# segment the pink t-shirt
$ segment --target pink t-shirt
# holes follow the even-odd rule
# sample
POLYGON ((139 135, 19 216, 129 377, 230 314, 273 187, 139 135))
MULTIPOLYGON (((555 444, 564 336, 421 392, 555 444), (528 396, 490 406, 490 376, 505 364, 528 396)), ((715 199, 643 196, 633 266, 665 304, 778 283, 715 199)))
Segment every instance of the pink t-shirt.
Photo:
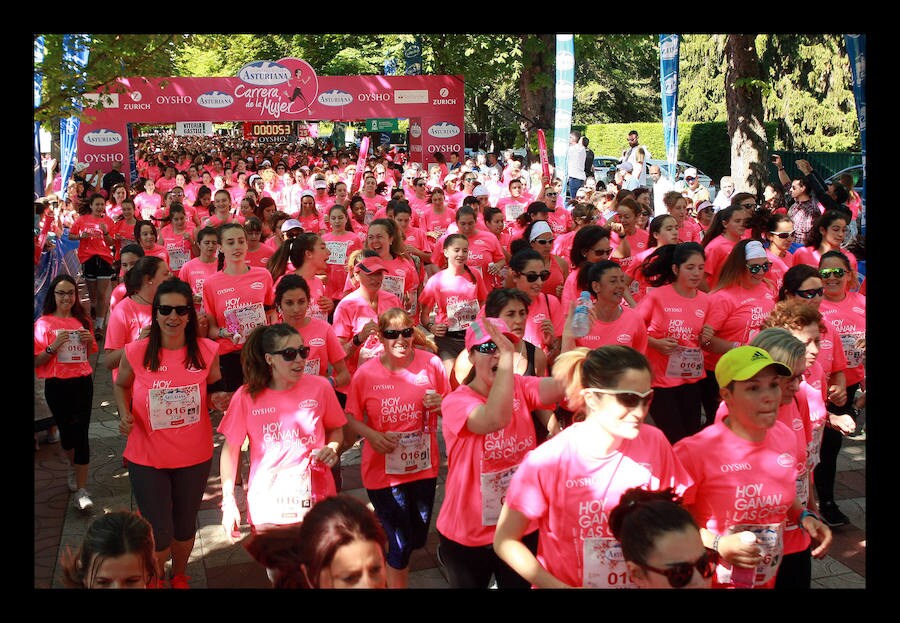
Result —
MULTIPOLYGON (((480 273, 483 278, 487 281, 491 276, 488 270, 490 264, 501 260, 505 257, 497 237, 490 233, 485 231, 476 230, 472 236, 468 237, 469 247, 469 251, 467 263, 473 271, 480 273)), ((434 248, 438 248, 437 244, 434 248)))
POLYGON ((556 235, 552 248, 552 254, 560 256, 568 260, 570 259, 571 251, 573 245, 574 237, 577 231, 569 231, 564 233, 556 235))
POLYGON ((826 392, 823 388, 826 384, 826 380, 820 364, 816 361, 804 372, 805 379, 800 386, 800 393, 806 397, 808 407, 811 430, 811 439, 807 449, 808 469, 810 473, 820 461, 820 453, 823 434, 827 423, 826 392))
POLYGON ((123 219, 115 222, 111 230, 110 229, 110 234, 116 241, 115 244, 115 254, 118 259, 120 255, 122 247, 129 244, 136 244, 137 242, 134 238, 134 227, 136 223, 129 223, 123 219), (121 240, 116 240, 116 236, 117 234, 121 236, 121 240))
MULTIPOLYGON (((778 293, 783 283, 784 275, 791 265, 787 263, 783 259, 775 256, 767 249, 767 260, 772 263, 766 277, 774 283, 774 291, 778 293)), ((790 262, 792 257, 789 252, 785 258, 790 262)))
POLYGON ((123 282, 116 285, 116 286, 111 293, 110 298, 110 303, 109 307, 110 313, 126 296, 126 284, 123 282))
MULTIPOLYGON (((93 371, 89 361, 89 355, 98 351, 97 344, 92 335, 90 343, 76 342, 71 339, 60 347, 56 354, 41 366, 35 368, 36 377, 44 379, 49 378, 66 379, 93 375, 93 371)), ((49 345, 55 341, 58 334, 62 332, 80 330, 84 328, 80 321, 74 317, 62 318, 47 314, 38 318, 34 325, 34 357, 40 355, 49 345)), ((47 296, 55 296, 50 291, 47 296)))
POLYGON ((566 317, 558 298, 552 295, 548 295, 542 292, 537 297, 533 297, 528 309, 526 321, 524 339, 539 347, 546 353, 550 351, 550 344, 544 343, 543 334, 541 327, 542 320, 549 319, 555 328, 553 334, 556 338, 561 337, 566 317))
POLYGON ((499 199, 495 205, 503 214, 508 232, 514 223, 515 224, 517 218, 526 211, 531 199, 523 194, 523 195, 517 198, 506 196, 499 199))
POLYGON ((471 275, 465 271, 457 276, 446 269, 437 273, 427 280, 419 301, 423 307, 432 307, 436 310, 435 322, 448 324, 448 331, 464 331, 476 319, 478 312, 483 305, 488 293, 485 283, 479 272, 473 270, 471 275))
MULTIPOLYGON (((354 335, 358 334, 369 321, 373 321, 377 324, 379 316, 389 309, 402 306, 399 299, 394 295, 379 289, 376 310, 364 299, 360 288, 347 295, 339 301, 334 310, 332 325, 338 338, 345 341, 352 339, 354 335)), ((354 353, 347 357, 348 368, 352 375, 359 365, 372 358, 380 355, 383 351, 383 345, 376 335, 370 335, 354 353)), ((344 387, 338 389, 344 392, 344 387)))
MULTIPOLYGON (((771 289, 764 281, 750 289, 746 289, 738 285, 709 293, 709 309, 706 323, 712 327, 716 337, 743 345, 748 344, 760 330, 761 325, 775 305, 775 297, 771 289)), ((704 350, 704 364, 707 370, 713 371, 721 355, 704 350)))
POLYGON ((268 262, 271 257, 274 253, 274 250, 269 246, 261 243, 259 247, 254 251, 252 251, 248 248, 246 255, 246 261, 249 266, 254 267, 267 268, 268 262))
POLYGON ((578 275, 581 269, 586 264, 582 264, 580 268, 571 269, 564 283, 563 291, 560 300, 563 309, 563 313, 567 315, 569 308, 571 302, 577 300, 581 292, 577 285, 578 275))
POLYGON ((402 301, 404 296, 409 303, 408 308, 414 312, 417 308, 417 293, 420 280, 414 263, 406 257, 399 256, 380 260, 387 270, 384 275, 382 283, 382 290, 392 293, 402 301))
POLYGON ((652 387, 669 388, 697 382, 706 377, 699 337, 709 312, 710 297, 706 293, 699 291, 691 298, 680 295, 671 283, 651 290, 638 306, 637 311, 646 323, 648 336, 657 339, 675 338, 678 343, 677 349, 667 356, 651 346, 647 348, 646 354, 652 368, 652 387))
POLYGON ((127 344, 135 341, 139 338, 142 327, 152 324, 152 305, 139 303, 128 297, 124 297, 111 313, 106 331, 104 346, 105 350, 110 351, 122 348, 127 344))
POLYGON ((218 429, 230 445, 240 447, 245 438, 249 438, 251 466, 247 493, 248 519, 252 525, 299 523, 316 501, 337 494, 331 470, 312 460, 312 452, 326 446, 327 432, 342 427, 347 421, 331 385, 322 377, 304 375, 292 388, 285 390, 263 389, 252 399, 245 384, 235 392, 218 429))
POLYGON ((633 487, 656 489, 672 487, 680 494, 693 484, 693 479, 679 462, 662 432, 649 424, 642 425, 639 436, 633 440, 624 440, 617 450, 605 455, 597 451, 595 439, 601 435, 600 425, 589 419, 569 427, 528 454, 513 477, 506 494, 505 504, 538 522, 540 533, 537 557, 542 566, 557 578, 573 587, 602 588, 636 588, 627 571, 620 544, 614 538, 608 524, 608 516, 626 490, 633 487))
POLYGON ((175 350, 159 348, 160 366, 155 372, 144 367, 143 361, 149 342, 149 337, 126 345, 124 354, 134 373, 131 408, 134 421, 123 455, 130 462, 160 469, 172 469, 196 465, 211 459, 213 451, 212 429, 207 402, 207 380, 218 349, 214 341, 198 337, 198 344, 205 367, 200 369, 186 368, 184 362, 188 347, 175 350))
POLYGON ((564 208, 555 208, 555 211, 547 214, 547 221, 550 226, 554 236, 558 237, 568 232, 574 228, 574 221, 569 211, 564 208))
POLYGON ((169 267, 174 272, 178 272, 184 264, 192 258, 192 249, 193 223, 189 223, 186 228, 185 232, 179 233, 175 233, 171 225, 167 225, 159 230, 159 238, 167 253, 169 260, 169 267), (184 238, 184 233, 188 233, 188 238, 184 238))
POLYGON ((619 305, 622 313, 616 320, 609 322, 594 320, 591 325, 590 332, 583 337, 575 339, 576 346, 594 349, 607 344, 613 344, 629 346, 646 355, 648 342, 646 326, 640 314, 630 307, 619 305))
POLYGON ((396 449, 388 455, 376 452, 368 442, 363 445, 361 471, 363 486, 368 489, 382 489, 413 481, 437 477, 440 460, 436 430, 429 433, 423 431, 425 412, 422 404, 426 389, 434 389, 443 397, 450 392, 449 381, 441 361, 435 354, 419 349, 414 349, 414 359, 407 368, 395 371, 388 370, 381 362, 380 358, 371 359, 357 369, 353 376, 347 397, 346 412, 381 433, 396 432, 399 442, 396 449))
MULTIPOLYGON (((204 262, 198 257, 188 261, 181 268, 178 274, 179 279, 189 284, 194 294, 203 294, 203 284, 206 278, 217 272, 217 260, 209 263, 204 262)), ((202 304, 196 309, 199 313, 202 309, 202 304)))
POLYGON ((386 207, 388 202, 387 198, 381 195, 376 194, 374 197, 369 197, 365 195, 361 195, 367 210, 373 214, 386 207))
MULTIPOLYGON (((805 264, 818 268, 821 258, 822 253, 819 249, 807 246, 803 246, 795 250, 793 254, 793 261, 794 265, 805 264)), ((858 261, 855 255, 851 251, 842 248, 840 250, 848 259, 855 274, 858 270, 858 261)))
POLYGON ((305 326, 298 328, 305 345, 311 349, 305 363, 304 373, 309 375, 326 376, 329 366, 346 358, 346 354, 332 327, 327 322, 314 318, 310 318, 305 326))
POLYGON ((141 215, 141 220, 149 220, 162 205, 162 196, 156 192, 150 193, 144 191, 134 197, 136 213, 141 215))
POLYGON ((649 286, 644 276, 641 266, 645 259, 659 248, 655 246, 647 248, 633 256, 631 261, 623 271, 633 280, 629 285, 629 292, 636 303, 640 303, 652 286, 649 286))
POLYGON ((105 215, 99 218, 89 213, 78 217, 70 229, 69 234, 70 239, 84 233, 85 237, 78 241, 77 257, 79 262, 83 264, 93 256, 97 256, 111 264, 113 260, 113 254, 106 242, 101 225, 105 226, 107 234, 111 234, 115 225, 111 219, 105 215))
POLYGON ((155 244, 151 249, 144 248, 145 256, 152 256, 157 257, 165 261, 168 266, 169 262, 169 257, 168 253, 163 245, 155 244))
MULTIPOLYGON (((688 494, 694 497, 689 509, 699 525, 718 535, 727 535, 746 530, 756 533, 761 546, 766 552, 765 561, 757 569, 755 586, 768 588, 773 586, 784 548, 783 523, 797 495, 796 481, 800 468, 800 449, 795 433, 780 421, 776 421, 763 442, 751 442, 736 435, 721 421, 717 421, 695 434, 680 440, 674 445, 674 452, 696 482, 688 494)), ((719 563, 713 586, 731 586, 731 567, 726 563, 719 563)))
MULTIPOLYGON (((865 378, 865 349, 857 346, 858 341, 866 337, 866 297, 856 292, 849 292, 842 301, 836 303, 826 299, 821 302, 820 311, 826 323, 830 325, 829 336, 839 339, 848 366, 844 370, 847 386, 859 383, 865 378)), ((847 398, 852 401, 852 396, 847 398)))
POLYGON ((702 243, 703 231, 699 224, 695 221, 685 217, 678 231, 678 241, 682 243, 685 242, 693 242, 702 243))
POLYGON ((445 206, 444 211, 438 214, 434 212, 430 203, 423 212, 421 216, 419 226, 425 231, 427 235, 436 239, 440 238, 446 234, 451 224, 455 224, 455 211, 450 208, 445 206))
POLYGON ((344 292, 344 285, 348 275, 347 268, 347 260, 353 252, 362 248, 362 243, 354 232, 346 232, 339 235, 332 233, 323 233, 322 238, 330 252, 327 262, 327 281, 325 285, 326 296, 335 300, 340 299, 344 292))
MULTIPOLYGON (((630 264, 636 261, 636 256, 647 249, 649 245, 649 234, 647 230, 636 228, 634 233, 625 237, 629 244, 631 256, 624 258, 619 261, 620 265, 625 272, 628 269, 630 264)), ((611 248, 614 250, 619 246, 621 238, 616 232, 612 232, 610 236, 611 248)))
POLYGON ((560 264, 559 260, 565 258, 560 258, 551 254, 549 264, 550 276, 547 280, 543 282, 542 288, 542 292, 556 296, 558 295, 557 288, 559 286, 563 286, 568 275, 564 275, 560 264))
POLYGON ((710 291, 716 286, 722 265, 729 254, 737 243, 730 240, 723 235, 719 235, 710 242, 704 249, 705 253, 704 273, 706 273, 710 291))
MULTIPOLYGON (((436 524, 438 531, 446 537, 465 546, 474 547, 489 545, 493 542, 495 527, 510 478, 530 450, 536 447, 535 430, 530 411, 537 409, 552 409, 553 405, 542 404, 540 400, 540 377, 526 377, 514 375, 513 413, 510 422, 505 428, 484 435, 472 433, 467 426, 468 416, 478 407, 486 404, 487 398, 475 392, 467 385, 460 385, 442 401, 442 433, 445 439, 448 463, 444 498, 436 524)), ((530 533, 537 529, 537 523, 532 520, 524 533, 530 533)))
POLYGON ((232 275, 217 271, 205 279, 203 285, 203 302, 206 313, 215 320, 216 326, 241 335, 243 339, 238 345, 230 338, 218 338, 221 356, 241 349, 246 338, 255 327, 267 324, 265 306, 274 306, 274 289, 271 274, 264 268, 250 267, 248 271, 241 275, 232 275))
POLYGON ((298 215, 296 218, 301 224, 305 233, 318 233, 322 230, 325 229, 322 215, 310 214, 302 216, 298 215))

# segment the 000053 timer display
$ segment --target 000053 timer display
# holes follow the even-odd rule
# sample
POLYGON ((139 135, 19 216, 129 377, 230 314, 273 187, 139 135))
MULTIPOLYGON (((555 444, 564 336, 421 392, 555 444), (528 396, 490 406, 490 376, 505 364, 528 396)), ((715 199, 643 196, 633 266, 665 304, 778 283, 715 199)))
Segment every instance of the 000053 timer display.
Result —
POLYGON ((287 136, 293 134, 293 127, 292 122, 286 122, 254 123, 245 123, 245 130, 250 130, 246 133, 256 137, 265 136, 287 136))

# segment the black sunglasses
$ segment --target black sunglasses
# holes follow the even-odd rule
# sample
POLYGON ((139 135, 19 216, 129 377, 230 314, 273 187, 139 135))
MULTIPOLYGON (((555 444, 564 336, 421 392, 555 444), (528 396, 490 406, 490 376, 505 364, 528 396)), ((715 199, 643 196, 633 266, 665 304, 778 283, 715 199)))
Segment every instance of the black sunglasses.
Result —
POLYGON ((547 281, 551 274, 549 270, 544 270, 538 273, 521 273, 521 275, 525 276, 529 283, 533 283, 539 278, 543 281, 547 281))
POLYGON ((793 236, 794 232, 790 231, 791 232, 768 232, 772 235, 777 237, 781 239, 788 239, 788 238, 793 236))
POLYGON ((652 401, 654 393, 653 388, 643 393, 630 390, 620 390, 608 389, 590 388, 583 391, 613 395, 621 406, 629 409, 633 409, 639 406, 644 407, 648 407, 652 401))
POLYGON ((191 306, 185 305, 172 306, 170 305, 159 305, 157 309, 160 314, 164 316, 169 316, 173 310, 180 316, 184 316, 188 314, 191 306))
POLYGON ((298 348, 286 348, 278 351, 274 351, 268 354, 275 355, 281 355, 285 361, 294 361, 299 355, 303 360, 308 357, 310 349, 306 345, 298 348))
POLYGON ((489 341, 475 346, 474 349, 478 352, 482 354, 493 354, 498 350, 498 346, 492 341, 489 341))
POLYGON ((716 566, 718 562, 718 553, 711 549, 706 548, 704 554, 694 562, 687 562, 677 563, 669 567, 662 569, 643 564, 641 566, 646 569, 665 576, 672 588, 682 588, 690 583, 693 576, 693 570, 696 569, 704 579, 710 578, 715 571, 716 566))
POLYGON ((816 288, 801 290, 795 290, 794 293, 798 296, 805 299, 812 299, 818 296, 822 296, 824 293, 824 287, 820 287, 816 288))
POLYGON ((402 330, 390 329, 386 329, 381 332, 384 338, 392 340, 397 339, 401 334, 404 338, 408 338, 412 336, 414 332, 414 327, 408 327, 402 330))
POLYGON ((771 266, 771 262, 765 262, 760 264, 747 264, 746 267, 749 272, 754 275, 760 272, 768 273, 771 266))
POLYGON ((537 239, 533 241, 543 245, 551 244, 554 242, 555 238, 550 238, 548 239, 537 239))

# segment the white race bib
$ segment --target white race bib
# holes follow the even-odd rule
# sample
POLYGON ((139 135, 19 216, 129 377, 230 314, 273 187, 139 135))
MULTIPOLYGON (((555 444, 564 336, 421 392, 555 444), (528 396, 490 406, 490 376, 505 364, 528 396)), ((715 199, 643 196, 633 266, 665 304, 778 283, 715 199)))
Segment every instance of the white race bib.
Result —
POLYGON ((431 436, 419 431, 410 431, 408 432, 394 433, 393 438, 398 442, 396 448, 390 453, 385 455, 386 474, 409 474, 429 470, 432 466, 430 447, 431 436))
POLYGON ((152 388, 148 390, 148 413, 152 431, 179 428, 200 422, 201 400, 200 386, 197 384, 178 387, 158 388, 152 388))

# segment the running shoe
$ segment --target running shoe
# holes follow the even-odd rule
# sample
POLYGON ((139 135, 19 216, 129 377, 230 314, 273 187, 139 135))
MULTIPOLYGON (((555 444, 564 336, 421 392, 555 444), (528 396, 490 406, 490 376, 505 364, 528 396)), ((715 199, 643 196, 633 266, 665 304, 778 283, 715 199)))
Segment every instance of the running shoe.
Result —
POLYGON ((839 508, 835 502, 831 501, 820 505, 820 513, 824 521, 831 527, 838 527, 848 524, 850 520, 839 508))
POLYGON ((75 471, 70 468, 68 472, 67 479, 67 484, 70 491, 74 493, 78 491, 78 489, 75 471))
POLYGON ((45 443, 52 444, 60 442, 60 434, 58 428, 49 432, 48 432, 45 438, 45 443))
POLYGON ((183 574, 179 574, 174 576, 170 580, 170 588, 175 589, 189 589, 189 576, 183 574))
POLYGON ((77 491, 74 497, 74 505, 77 510, 82 511, 90 511, 93 507, 93 503, 86 489, 82 488, 77 491))

